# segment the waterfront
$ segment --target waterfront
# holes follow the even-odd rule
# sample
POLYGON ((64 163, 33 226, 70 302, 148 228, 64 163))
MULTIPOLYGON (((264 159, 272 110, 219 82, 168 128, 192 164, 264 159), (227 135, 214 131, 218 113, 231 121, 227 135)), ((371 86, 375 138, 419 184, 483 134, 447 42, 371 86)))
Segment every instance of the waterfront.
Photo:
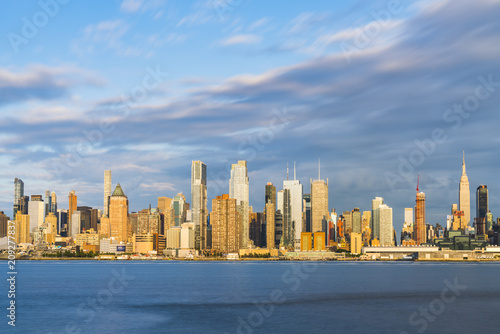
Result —
POLYGON ((478 325, 483 331, 498 332, 496 319, 500 287, 497 283, 500 267, 498 263, 337 262, 256 262, 120 261, 18 261, 17 266, 17 310, 16 329, 8 328, 5 320, 1 327, 3 331, 22 333, 146 333, 161 332, 184 333, 292 333, 303 332, 326 333, 418 333, 474 332, 478 325), (419 313, 421 308, 428 309, 427 313, 419 313))

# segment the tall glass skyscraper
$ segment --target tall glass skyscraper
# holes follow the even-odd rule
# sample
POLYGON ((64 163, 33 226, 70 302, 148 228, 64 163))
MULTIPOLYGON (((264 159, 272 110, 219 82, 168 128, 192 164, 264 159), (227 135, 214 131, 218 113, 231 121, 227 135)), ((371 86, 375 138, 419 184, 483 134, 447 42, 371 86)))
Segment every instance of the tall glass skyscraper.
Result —
POLYGON ((290 193, 289 195, 290 201, 290 214, 291 224, 293 236, 292 236, 294 248, 298 250, 300 249, 300 242, 302 230, 302 224, 303 202, 303 187, 299 180, 296 180, 296 176, 295 165, 294 166, 294 180, 288 180, 288 170, 287 173, 287 180, 283 182, 283 189, 288 189, 290 193))
POLYGON ((477 188, 476 197, 476 217, 479 218, 486 218, 487 212, 488 214, 489 207, 488 190, 486 185, 481 185, 477 188))
POLYGON ((192 219, 195 229, 195 248, 199 250, 206 248, 206 235, 207 213, 207 180, 206 165, 200 161, 192 161, 191 180, 191 203, 192 219))
POLYGON ((229 197, 237 200, 238 211, 242 216, 242 225, 240 245, 241 248, 247 248, 249 239, 249 182, 247 166, 247 162, 241 159, 237 164, 233 164, 232 166, 229 183, 229 197))
POLYGON ((15 219, 16 214, 19 209, 19 201, 24 195, 24 183, 21 179, 17 178, 15 178, 14 183, 14 202, 13 219, 15 219))

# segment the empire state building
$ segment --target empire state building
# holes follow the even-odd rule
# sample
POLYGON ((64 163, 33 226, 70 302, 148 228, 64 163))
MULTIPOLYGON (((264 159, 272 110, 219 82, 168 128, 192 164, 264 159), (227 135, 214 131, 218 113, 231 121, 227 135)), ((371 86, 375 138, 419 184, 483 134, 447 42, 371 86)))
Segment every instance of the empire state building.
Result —
POLYGON ((461 176, 459 188, 459 209, 464 212, 464 218, 465 223, 464 225, 468 227, 470 222, 470 193, 468 177, 467 178, 466 172, 465 157, 463 153, 462 175, 461 176))

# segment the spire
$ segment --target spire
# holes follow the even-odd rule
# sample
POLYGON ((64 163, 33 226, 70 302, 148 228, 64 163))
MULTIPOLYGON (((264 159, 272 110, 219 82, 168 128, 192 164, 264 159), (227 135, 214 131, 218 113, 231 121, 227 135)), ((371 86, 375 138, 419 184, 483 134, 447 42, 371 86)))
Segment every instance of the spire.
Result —
POLYGON ((416 191, 419 192, 419 176, 418 174, 417 186, 416 191))
POLYGON ((296 180, 296 165, 294 160, 294 180, 296 180))
POLYGON ((462 175, 466 175, 466 169, 465 158, 465 154, 463 150, 463 158, 462 171, 462 175))
POLYGON ((287 164, 287 182, 289 179, 289 172, 288 161, 287 164))
POLYGON ((119 183, 118 183, 112 195, 113 196, 125 196, 125 195, 119 183))

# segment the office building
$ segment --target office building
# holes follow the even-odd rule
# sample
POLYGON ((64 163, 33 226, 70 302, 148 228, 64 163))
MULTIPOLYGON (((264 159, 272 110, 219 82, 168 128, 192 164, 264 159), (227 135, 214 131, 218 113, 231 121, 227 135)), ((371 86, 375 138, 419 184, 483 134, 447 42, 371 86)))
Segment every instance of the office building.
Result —
POLYGON ((463 217, 463 222, 462 224, 468 227, 470 222, 470 194, 469 183, 468 178, 466 174, 465 155, 463 155, 462 174, 460 179, 459 190, 459 210, 463 212, 464 216, 463 217))
MULTIPOLYGON (((17 212, 19 209, 19 202, 22 197, 24 197, 24 183, 21 179, 17 178, 15 178, 14 183, 14 204, 13 217, 16 217, 17 212)), ((22 213, 26 215, 26 212, 22 213)))
POLYGON ((312 232, 323 232, 323 222, 328 220, 329 215, 328 202, 328 179, 322 180, 320 176, 320 167, 319 165, 318 174, 318 179, 316 180, 310 179, 311 187, 311 218, 312 232))
POLYGON ((303 197, 303 231, 306 232, 311 232, 311 198, 310 194, 304 194, 303 197))
POLYGON ((488 190, 486 185, 481 185, 477 188, 476 197, 476 217, 479 218, 486 218, 486 216, 489 210, 489 205, 488 190))
POLYGON ((229 183, 229 197, 236 200, 238 207, 239 214, 241 215, 242 224, 239 245, 242 248, 247 248, 249 239, 249 180, 248 176, 247 161, 241 160, 236 164, 232 164, 232 165, 229 183))
POLYGON ((290 239, 291 246, 298 250, 300 247, 300 242, 303 224, 303 187, 299 180, 296 179, 296 173, 295 162, 294 165, 294 180, 288 180, 288 166, 287 169, 287 180, 283 182, 283 189, 289 190, 290 218, 290 232, 291 234, 290 239))

